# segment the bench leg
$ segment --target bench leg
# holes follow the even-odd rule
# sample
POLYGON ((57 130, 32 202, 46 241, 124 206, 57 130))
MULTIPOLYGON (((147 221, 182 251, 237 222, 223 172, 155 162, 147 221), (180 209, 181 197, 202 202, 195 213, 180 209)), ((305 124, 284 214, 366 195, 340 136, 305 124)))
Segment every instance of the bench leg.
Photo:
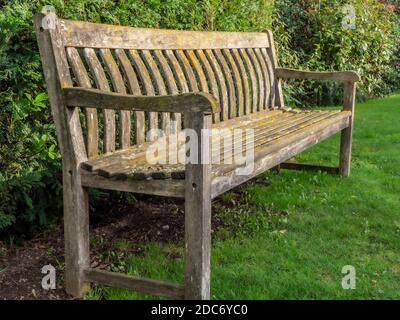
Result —
POLYGON ((64 225, 65 251, 65 278, 66 292, 75 297, 81 297, 89 290, 90 286, 84 279, 84 269, 89 268, 89 225, 88 202, 88 195, 87 190, 82 187, 78 176, 69 171, 64 170, 63 179, 64 225))
POLYGON ((210 259, 211 237, 211 166, 209 162, 210 149, 209 145, 210 141, 203 138, 202 133, 204 129, 211 128, 211 116, 205 116, 197 113, 189 114, 185 114, 185 127, 195 130, 198 138, 198 163, 187 163, 185 167, 185 279, 184 298, 194 300, 208 300, 210 297, 210 259))
POLYGON ((350 174, 351 157, 352 145, 352 126, 349 127, 344 129, 343 129, 341 133, 340 154, 340 162, 339 169, 340 175, 344 177, 348 177, 350 174))
POLYGON ((354 117, 355 104, 356 88, 356 83, 352 82, 346 82, 344 86, 344 110, 351 111, 352 113, 349 123, 348 127, 342 130, 341 134, 340 155, 340 162, 339 166, 340 174, 345 177, 348 177, 350 174, 351 154, 352 150, 352 136, 354 117))

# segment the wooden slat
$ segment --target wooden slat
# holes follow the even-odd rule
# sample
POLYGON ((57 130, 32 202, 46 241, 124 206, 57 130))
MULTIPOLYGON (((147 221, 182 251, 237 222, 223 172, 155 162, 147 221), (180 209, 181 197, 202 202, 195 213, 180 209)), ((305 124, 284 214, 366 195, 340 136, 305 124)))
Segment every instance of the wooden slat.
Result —
MULTIPOLYGON (((88 64, 98 89, 107 92, 111 91, 108 82, 106 75, 102 66, 93 48, 84 48, 84 54, 85 58, 88 64)), ((115 115, 114 110, 105 109, 103 110, 104 126, 104 150, 106 153, 115 151, 115 137, 116 133, 115 124, 115 115)))
POLYGON ((259 99, 258 92, 259 88, 257 80, 256 72, 255 71, 248 54, 245 49, 239 49, 239 52, 249 76, 251 92, 252 101, 251 108, 250 112, 257 112, 257 107, 259 103, 259 99))
MULTIPOLYGON (((154 81, 157 91, 159 95, 167 95, 167 89, 159 69, 150 51, 148 50, 142 50, 142 54, 143 60, 147 66, 154 81)), ((163 133, 168 135, 170 132, 170 114, 165 112, 161 114, 161 128, 163 131, 163 133)))
POLYGON ((236 104, 235 108, 234 113, 230 113, 235 117, 243 115, 244 111, 244 96, 242 80, 240 73, 231 52, 228 50, 221 50, 221 51, 227 62, 232 74, 235 87, 236 104))
POLYGON ((193 50, 186 50, 185 52, 188 59, 191 65, 193 70, 197 76, 198 82, 200 85, 200 91, 209 93, 209 90, 206 76, 205 74, 202 67, 199 62, 193 50))
MULTIPOLYGON (((141 81, 144 90, 144 94, 148 96, 155 96, 155 90, 153 86, 151 77, 140 55, 137 50, 129 50, 129 53, 132 59, 133 64, 138 72, 137 73, 141 81)), ((158 114, 155 112, 149 112, 149 129, 158 129, 158 114)), ((154 133, 150 138, 150 140, 154 140, 157 137, 154 133)))
POLYGON ((246 49, 246 50, 248 54, 252 65, 256 73, 258 85, 258 101, 257 110, 263 110, 265 105, 265 84, 262 71, 261 68, 262 68, 260 65, 253 49, 246 49))
POLYGON ((244 114, 249 114, 250 112, 251 105, 250 100, 250 90, 249 86, 247 73, 242 59, 237 49, 232 49, 234 50, 231 50, 234 60, 238 67, 241 79, 244 101, 244 108, 239 108, 239 116, 241 116, 244 114))
MULTIPOLYGON (((206 76, 210 84, 210 91, 217 100, 220 105, 221 103, 221 99, 217 81, 213 70, 205 55, 204 50, 196 50, 195 54, 200 62, 205 71, 206 76)), ((220 113, 217 113, 213 115, 213 119, 214 123, 220 121, 220 113)))
POLYGON ((212 199, 223 193, 245 182, 259 174, 289 159, 316 144, 322 141, 348 126, 349 120, 348 116, 343 115, 342 119, 327 119, 318 123, 311 127, 305 128, 274 142, 273 144, 262 147, 256 150, 254 166, 252 173, 247 175, 236 175, 235 169, 223 174, 221 173, 215 176, 212 185, 212 199))
POLYGON ((183 299, 183 290, 182 286, 177 285, 160 281, 153 280, 149 279, 130 276, 123 274, 114 272, 110 272, 102 270, 88 269, 84 271, 85 276, 88 281, 97 283, 102 285, 120 288, 124 288, 130 290, 136 291, 147 294, 167 297, 177 299, 183 299))
POLYGON ((199 90, 196 78, 192 68, 187 58, 182 50, 176 50, 175 53, 177 59, 180 63, 182 67, 182 69, 185 75, 188 82, 190 92, 195 92, 199 91, 199 90))
POLYGON ((283 108, 284 108, 284 99, 282 89, 281 81, 279 77, 278 77, 276 73, 276 69, 278 68, 278 63, 277 56, 275 48, 274 40, 273 39, 273 35, 271 31, 267 31, 267 34, 269 38, 269 41, 271 45, 268 47, 267 52, 273 68, 275 70, 274 75, 274 90, 275 88, 273 103, 274 101, 273 107, 278 106, 276 107, 283 108))
MULTIPOLYGON (((100 54, 107 69, 110 76, 113 87, 115 92, 126 93, 126 89, 124 80, 121 74, 117 64, 114 59, 110 50, 108 49, 100 49, 100 54)), ((119 110, 120 120, 120 136, 119 134, 120 142, 120 148, 124 149, 130 146, 130 138, 131 128, 130 115, 130 111, 119 110)))
POLYGON ((264 48, 260 48, 261 54, 261 59, 265 59, 264 60, 267 66, 267 70, 270 82, 270 91, 269 98, 267 102, 268 107, 274 107, 275 105, 275 90, 276 92, 275 71, 272 62, 268 54, 268 49, 264 48))
POLYGON ((260 49, 253 49, 255 53, 259 63, 260 64, 263 77, 264 81, 264 109, 268 109, 269 108, 273 106, 269 104, 271 92, 271 81, 269 77, 267 65, 261 52, 260 49))
MULTIPOLYGON (((86 144, 87 146, 87 154, 89 158, 94 157, 98 155, 98 145, 99 139, 98 124, 97 109, 93 108, 85 108, 85 115, 87 134, 86 144)), ((69 64, 77 80, 79 86, 87 88, 91 88, 92 87, 90 79, 85 67, 78 52, 76 48, 69 47, 66 50, 69 64)))
POLYGON ((317 165, 307 164, 303 163, 289 162, 284 162, 279 165, 280 169, 296 170, 303 171, 309 171, 324 172, 334 174, 338 174, 339 172, 339 168, 337 167, 333 167, 317 165))
MULTIPOLYGON (((166 58, 163 54, 161 50, 154 50, 154 54, 161 68, 164 75, 169 94, 178 94, 179 92, 178 85, 174 77, 173 71, 172 71, 170 66, 166 58)), ((181 128, 181 114, 179 113, 174 113, 174 118, 173 120, 175 121, 174 125, 173 132, 179 132, 181 128)))
POLYGON ((267 34, 263 33, 247 32, 207 32, 158 29, 140 28, 135 28, 120 26, 68 20, 60 20, 60 25, 64 43, 66 46, 81 47, 106 48, 143 49, 153 50, 154 49, 186 49, 190 50, 201 49, 228 48, 269 47, 269 40, 267 34))
POLYGON ((220 115, 221 122, 229 119, 229 104, 228 91, 223 74, 223 72, 221 68, 212 51, 210 50, 205 50, 205 54, 214 72, 217 81, 220 94, 221 103, 220 104, 222 111, 220 115))
POLYGON ((87 187, 98 188, 108 190, 114 190, 118 191, 154 195, 169 197, 184 198, 184 184, 182 180, 147 180, 141 181, 121 180, 105 178, 95 173, 92 173, 85 170, 81 170, 82 186, 87 187))
POLYGON ((235 85, 233 77, 230 69, 221 51, 222 50, 216 49, 218 50, 213 50, 213 52, 223 72, 224 78, 225 76, 225 81, 229 97, 229 118, 234 118, 236 114, 237 102, 235 91, 235 85))
MULTIPOLYGON (((137 76, 124 50, 122 49, 116 49, 115 51, 116 55, 120 62, 124 75, 127 80, 130 90, 133 95, 142 95, 141 91, 137 76)), ((135 143, 140 145, 140 144, 144 143, 145 139, 145 115, 143 111, 137 111, 133 114, 135 114, 135 143)))

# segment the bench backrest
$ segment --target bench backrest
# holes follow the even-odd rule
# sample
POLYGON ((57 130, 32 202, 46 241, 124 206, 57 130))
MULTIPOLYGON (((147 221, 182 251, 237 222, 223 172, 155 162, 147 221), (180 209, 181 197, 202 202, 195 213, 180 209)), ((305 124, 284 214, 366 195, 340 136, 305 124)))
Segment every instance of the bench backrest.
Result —
MULTIPOLYGON (((272 34, 269 30, 265 33, 233 32, 204 32, 135 28, 75 21, 56 19, 48 41, 53 42, 53 54, 61 87, 75 86, 96 88, 101 90, 140 95, 161 95, 200 91, 212 93, 220 103, 221 113, 215 115, 213 121, 217 122, 283 105, 281 89, 274 72, 277 65, 272 34)), ((160 128, 166 132, 180 129, 182 121, 180 114, 164 114, 137 112, 131 115, 129 111, 122 111, 117 115, 111 110, 105 110, 101 115, 94 109, 86 109, 85 134, 87 157, 93 157, 102 152, 112 152, 116 149, 128 147, 133 144, 140 144, 145 141, 147 129, 160 128), (98 138, 103 135, 103 140, 98 138)), ((40 24, 37 16, 36 24, 40 24)))

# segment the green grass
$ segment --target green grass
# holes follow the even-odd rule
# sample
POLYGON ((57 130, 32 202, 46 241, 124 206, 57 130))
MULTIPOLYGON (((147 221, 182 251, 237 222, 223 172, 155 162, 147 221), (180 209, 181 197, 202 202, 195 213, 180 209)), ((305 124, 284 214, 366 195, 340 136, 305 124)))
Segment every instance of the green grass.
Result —
MULTIPOLYGON (((354 137, 352 171, 351 177, 347 178, 320 173, 300 172, 282 170, 279 174, 268 172, 244 188, 239 206, 215 214, 225 225, 213 236, 212 267, 212 299, 400 299, 400 291, 400 94, 386 98, 357 104, 354 137), (342 268, 345 264, 356 267, 357 281, 355 290, 345 290, 341 288, 342 268)), ((183 281, 182 246, 150 243, 143 256, 132 256, 125 262, 131 274, 179 282, 183 281)), ((333 165, 337 165, 339 137, 336 136, 300 155, 297 160, 306 162, 333 165)), ((96 288, 88 295, 87 299, 138 299, 153 298, 124 290, 105 288, 96 288)), ((224 200, 231 201, 235 197, 230 193, 224 200)))

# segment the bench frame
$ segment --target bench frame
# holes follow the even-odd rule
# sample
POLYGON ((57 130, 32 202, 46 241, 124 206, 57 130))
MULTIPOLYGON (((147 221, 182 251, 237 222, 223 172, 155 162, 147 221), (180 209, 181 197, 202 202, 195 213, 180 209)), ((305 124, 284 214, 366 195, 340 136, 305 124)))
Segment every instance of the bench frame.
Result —
MULTIPOLYGON (((43 14, 36 14, 35 23, 38 42, 54 120, 56 125, 58 140, 62 156, 65 251, 65 275, 66 291, 76 297, 81 297, 89 290, 91 282, 136 290, 147 294, 160 295, 172 298, 199 299, 210 299, 211 200, 216 196, 287 160, 297 153, 341 130, 340 161, 338 172, 343 176, 348 176, 350 172, 352 133, 357 76, 355 72, 312 72, 278 68, 273 44, 272 33, 268 33, 273 53, 273 61, 277 78, 277 105, 283 108, 283 99, 281 89, 281 79, 294 78, 318 80, 331 80, 344 82, 344 110, 350 112, 350 116, 335 124, 331 124, 317 135, 310 135, 299 141, 294 142, 292 154, 282 150, 269 155, 260 154, 254 172, 251 176, 236 176, 232 174, 213 180, 211 176, 211 164, 185 164, 185 180, 179 181, 118 181, 101 177, 82 170, 81 163, 87 160, 87 156, 80 126, 77 106, 84 107, 108 108, 112 105, 125 110, 144 110, 181 112, 185 114, 185 127, 193 129, 198 133, 203 129, 211 128, 213 114, 219 111, 219 106, 210 94, 194 93, 156 97, 134 97, 129 95, 99 92, 99 90, 80 88, 73 88, 68 76, 62 72, 68 69, 63 46, 58 28, 42 29, 43 14), (103 271, 90 268, 89 251, 89 230, 88 191, 89 187, 185 198, 185 279, 184 286, 103 271), (135 109, 131 107, 134 101, 135 109)), ((197 32, 196 37, 202 38, 202 32, 197 32)), ((289 168, 296 168, 296 164, 290 164, 289 168)), ((297 168, 304 169, 302 164, 297 168)))

